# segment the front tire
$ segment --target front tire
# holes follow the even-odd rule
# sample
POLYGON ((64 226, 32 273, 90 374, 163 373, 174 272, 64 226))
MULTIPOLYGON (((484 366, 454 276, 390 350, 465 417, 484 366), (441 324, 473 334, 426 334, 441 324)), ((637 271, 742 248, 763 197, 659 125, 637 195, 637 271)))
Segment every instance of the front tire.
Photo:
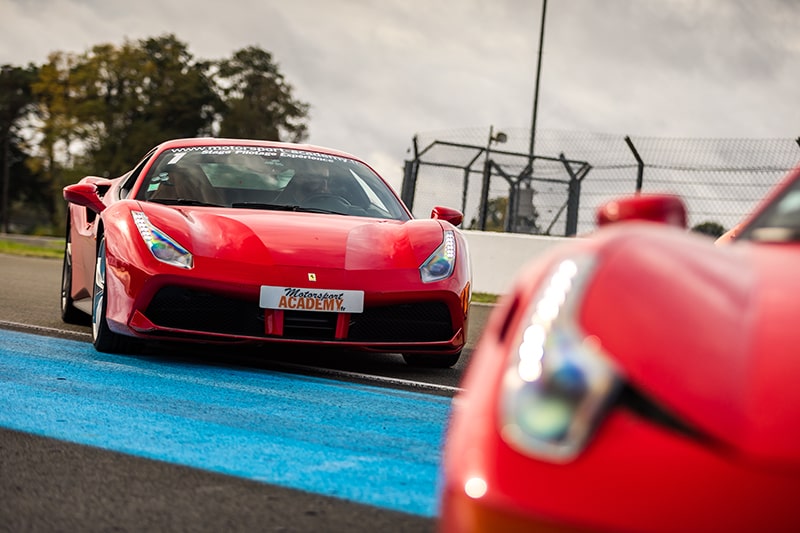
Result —
POLYGON ((402 354, 404 361, 410 366, 426 368, 451 368, 457 363, 461 355, 461 351, 451 354, 430 354, 410 353, 402 354))
POLYGON ((108 326, 106 315, 107 307, 106 278, 106 240, 102 236, 98 248, 95 270, 92 306, 92 338, 95 349, 101 352, 110 353, 125 353, 129 351, 132 343, 130 338, 115 333, 108 326))

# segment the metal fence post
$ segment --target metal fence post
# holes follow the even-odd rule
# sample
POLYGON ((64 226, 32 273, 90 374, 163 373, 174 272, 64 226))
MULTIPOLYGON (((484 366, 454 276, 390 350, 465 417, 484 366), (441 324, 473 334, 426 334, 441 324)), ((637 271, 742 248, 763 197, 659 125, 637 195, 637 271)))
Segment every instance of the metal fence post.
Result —
POLYGON ((486 226, 486 222, 488 207, 488 199, 491 175, 491 160, 487 158, 484 163, 484 168, 481 191, 478 225, 478 229, 485 232, 486 226))
POLYGON ((637 193, 641 192, 642 187, 643 183, 644 161, 640 156, 633 143, 629 136, 625 136, 624 140, 632 152, 637 162, 638 166, 636 189, 637 193))
POLYGON ((419 165, 419 161, 416 159, 412 161, 405 161, 404 168, 404 174, 401 191, 401 199, 411 211, 413 211, 413 207, 415 191, 419 165))
POLYGON ((507 211, 504 229, 505 232, 514 232, 517 225, 517 215, 519 200, 518 187, 518 183, 511 182, 509 185, 509 195, 507 207, 507 211))
POLYGON ((581 182, 570 166, 562 152, 559 157, 569 176, 568 189, 567 210, 565 232, 566 237, 575 236, 577 232, 579 204, 580 202, 581 182))

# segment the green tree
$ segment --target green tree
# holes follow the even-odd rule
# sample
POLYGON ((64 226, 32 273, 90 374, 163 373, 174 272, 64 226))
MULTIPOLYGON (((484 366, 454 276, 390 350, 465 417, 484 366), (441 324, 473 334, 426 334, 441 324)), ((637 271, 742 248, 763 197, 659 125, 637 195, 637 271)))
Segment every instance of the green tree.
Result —
POLYGON ((5 64, 0 69, 0 162, 0 173, 2 186, 0 190, 0 222, 3 231, 8 232, 10 228, 10 214, 12 201, 27 197, 42 197, 36 181, 24 163, 26 158, 22 149, 23 141, 19 134, 23 120, 33 108, 35 101, 30 87, 37 75, 37 68, 33 65, 23 68, 5 64), (12 174, 16 179, 11 180, 12 174))
POLYGON ((80 123, 76 112, 74 70, 79 58, 73 54, 55 52, 49 56, 47 63, 40 67, 37 79, 31 85, 32 93, 36 99, 35 114, 38 124, 39 144, 37 153, 28 161, 35 173, 39 173, 44 177, 50 200, 49 212, 51 216, 50 224, 56 227, 63 225, 64 213, 64 204, 61 190, 71 176, 65 175, 64 169, 71 167, 73 160, 72 155, 73 143, 79 140, 78 134, 80 123))
POLYGON ((285 80, 269 53, 254 47, 239 50, 231 58, 218 61, 196 60, 186 45, 170 33, 159 37, 124 42, 121 46, 100 43, 82 55, 54 52, 39 69, 29 86, 34 103, 37 150, 27 161, 30 171, 43 177, 53 225, 62 225, 64 220, 63 186, 87 174, 115 177, 126 171, 154 145, 171 138, 211 135, 217 130, 221 135, 299 142, 307 138, 309 105, 294 98, 292 87, 285 80))
POLYGON ((286 82, 270 53, 255 47, 248 47, 234 53, 232 58, 217 62, 217 84, 225 104, 220 113, 220 136, 227 137, 254 138, 279 141, 301 142, 308 137, 308 129, 307 124, 309 105, 294 98, 292 86, 286 82))
MULTIPOLYGON (((505 232, 506 218, 508 210, 508 197, 496 197, 487 201, 487 206, 485 227, 485 231, 500 232, 505 232)), ((469 229, 475 229, 479 230, 477 219, 472 218, 469 229)))
POLYGON ((120 47, 107 44, 95 46, 90 52, 81 57, 81 62, 75 69, 75 78, 77 85, 78 113, 81 123, 82 140, 87 147, 90 159, 98 170, 111 176, 119 175, 154 145, 167 139, 210 134, 216 109, 221 105, 208 74, 210 63, 196 61, 186 46, 172 34, 134 42, 127 41, 120 47))
POLYGON ((720 224, 716 222, 711 221, 708 221, 697 224, 690 229, 695 232, 707 235, 716 238, 720 237, 725 231, 724 227, 720 224))

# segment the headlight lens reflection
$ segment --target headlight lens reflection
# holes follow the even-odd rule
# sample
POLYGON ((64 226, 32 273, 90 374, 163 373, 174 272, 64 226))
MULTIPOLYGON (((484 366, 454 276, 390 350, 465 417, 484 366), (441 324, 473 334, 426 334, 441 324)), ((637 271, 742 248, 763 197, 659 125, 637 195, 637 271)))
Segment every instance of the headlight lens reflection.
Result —
POLYGON ((582 450, 603 413, 603 409, 613 397, 620 381, 611 363, 602 355, 597 338, 583 336, 577 324, 576 315, 583 289, 588 282, 594 261, 590 255, 562 261, 552 270, 527 313, 529 319, 521 328, 515 350, 510 356, 504 380, 500 414, 502 435, 508 443, 523 452, 545 459, 562 462, 572 459, 582 450))
POLYGON ((456 257, 456 240, 453 230, 446 230, 444 234, 443 242, 426 260, 419 268, 422 281, 428 283, 445 279, 453 273, 456 257))
POLYGON ((191 253, 180 245, 165 233, 152 224, 145 213, 140 211, 131 211, 134 221, 141 236, 150 251, 156 259, 163 262, 180 268, 189 269, 193 268, 193 257, 191 253))

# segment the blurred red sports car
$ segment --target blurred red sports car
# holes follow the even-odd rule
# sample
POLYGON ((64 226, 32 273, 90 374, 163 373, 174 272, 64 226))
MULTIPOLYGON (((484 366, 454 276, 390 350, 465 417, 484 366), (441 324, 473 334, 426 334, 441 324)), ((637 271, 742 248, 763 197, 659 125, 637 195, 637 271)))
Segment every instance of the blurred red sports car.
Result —
POLYGON ((101 351, 129 351, 134 340, 169 340, 213 342, 294 343, 400 353, 410 365, 451 367, 456 362, 465 344, 471 275, 466 243, 456 226, 463 220, 461 212, 442 207, 434 208, 431 220, 415 220, 386 182, 361 160, 341 152, 313 146, 247 140, 207 139, 177 139, 156 146, 129 172, 115 179, 87 177, 63 190, 69 204, 61 299, 62 318, 69 323, 90 315, 94 346, 101 351))
POLYGON ((600 212, 600 222, 629 221, 600 228, 594 235, 556 247, 523 270, 482 334, 463 381, 464 392, 456 398, 444 452, 440 525, 445 532, 503 531, 711 532, 800 531, 800 326, 800 173, 798 169, 740 229, 732 243, 717 247, 708 236, 636 219, 685 222, 684 205, 674 197, 642 196, 608 204, 600 212))

